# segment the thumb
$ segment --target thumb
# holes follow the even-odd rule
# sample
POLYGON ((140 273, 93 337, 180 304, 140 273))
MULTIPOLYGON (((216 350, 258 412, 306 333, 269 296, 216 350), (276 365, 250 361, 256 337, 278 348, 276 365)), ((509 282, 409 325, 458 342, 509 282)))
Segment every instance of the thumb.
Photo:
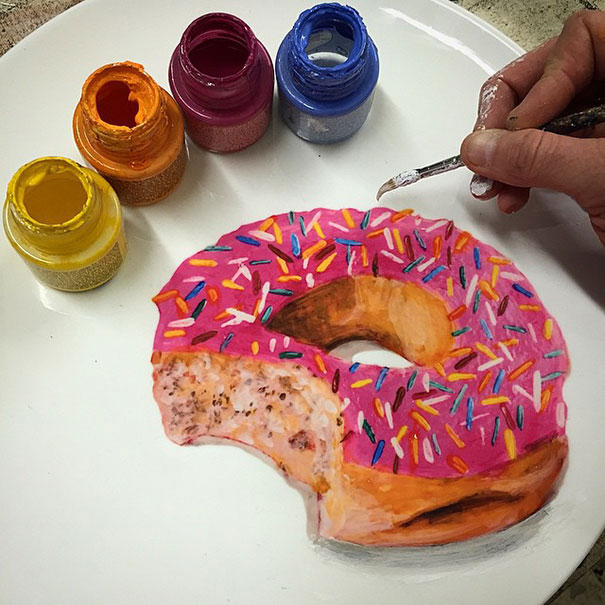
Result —
POLYGON ((574 198, 587 210, 602 204, 602 188, 605 181, 605 139, 581 139, 558 135, 533 129, 515 131, 497 130, 475 131, 462 142, 461 152, 462 158, 467 167, 474 172, 509 185, 520 187, 541 187, 556 190, 567 194, 574 198))

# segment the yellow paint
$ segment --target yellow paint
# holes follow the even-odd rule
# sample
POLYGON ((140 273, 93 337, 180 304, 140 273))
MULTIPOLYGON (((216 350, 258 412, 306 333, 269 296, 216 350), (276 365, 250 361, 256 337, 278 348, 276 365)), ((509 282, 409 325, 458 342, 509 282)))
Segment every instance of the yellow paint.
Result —
POLYGON ((313 226, 313 227, 317 233, 320 238, 325 239, 325 235, 318 221, 316 221, 313 226))
POLYGON ((426 430, 429 431, 431 427, 430 426, 429 422, 419 413, 414 410, 410 412, 410 417, 426 430))
POLYGON ((361 252, 362 262, 363 267, 367 267, 369 263, 368 262, 367 250, 366 246, 362 244, 361 248, 361 252))
POLYGON ((544 323, 543 329, 543 333, 544 337, 546 340, 550 340, 552 336, 553 328, 553 322, 551 318, 547 318, 544 323))
POLYGON ((421 399, 416 399, 415 402, 418 407, 424 411, 432 415, 438 416, 440 413, 429 404, 424 403, 421 399))
POLYGON ((276 243, 278 244, 282 244, 283 242, 282 236, 282 232, 277 222, 274 222, 273 225, 274 234, 276 239, 276 243))
POLYGON ((366 386, 366 385, 371 384, 372 380, 370 379, 364 379, 355 382, 351 384, 352 389, 353 388, 360 388, 366 386))
POLYGON ((324 248, 327 244, 325 240, 321 240, 302 251, 302 258, 305 259, 311 256, 320 250, 324 248))
POLYGON ((477 349, 488 357, 493 360, 497 360, 497 356, 485 345, 481 343, 477 342, 476 343, 475 345, 477 349))
POLYGON ((274 217, 271 216, 264 220, 259 227, 258 230, 264 232, 268 230, 273 224, 275 221, 274 217))
POLYGON ((399 229, 395 228, 393 230, 393 235, 397 249, 397 250, 399 254, 403 254, 404 250, 403 247, 403 243, 400 236, 399 229))
POLYGON ((210 259, 189 259, 189 264, 195 266, 214 267, 218 265, 217 261, 210 259))
POLYGON ((446 431, 449 436, 452 440, 457 446, 457 447, 461 449, 465 447, 465 443, 460 438, 455 431, 450 425, 446 423, 445 426, 446 431))
POLYGON ((276 260, 281 271, 285 274, 289 274, 289 270, 288 265, 282 258, 276 256, 276 260))
POLYGON ((438 373, 441 377, 445 377, 446 375, 445 369, 441 363, 438 362, 434 364, 434 368, 438 373))
POLYGON ((498 294, 487 281, 483 280, 479 280, 478 285, 482 292, 489 298, 497 302, 500 298, 498 294))
POLYGON ((342 214, 348 227, 353 228, 355 227, 355 224, 348 210, 346 209, 342 209, 342 214))
POLYGON ((245 290, 243 289, 245 288, 229 279, 225 279, 222 281, 222 285, 227 288, 237 290, 245 290))
POLYGON ((254 355, 257 355, 260 349, 258 341, 252 341, 251 346, 251 350, 254 355))
POLYGON ((469 347, 461 347, 463 348, 459 348, 452 350, 449 354, 449 356, 455 358, 465 356, 471 353, 473 348, 469 347))
POLYGON ((495 288, 497 283, 499 272, 499 265, 494 265, 492 269, 491 276, 490 285, 494 288, 495 288))
POLYGON ((509 402, 509 398, 505 396, 495 396, 497 397, 492 397, 484 399, 481 402, 482 405, 492 405, 509 402))
POLYGON ((461 380, 471 380, 476 378, 476 375, 471 373, 452 373, 447 376, 447 378, 449 382, 453 382, 461 380))
POLYGON ((317 273, 321 273, 325 271, 330 265, 336 256, 338 254, 335 252, 323 260, 317 268, 316 271, 317 273))
POLYGON ((520 304, 518 308, 521 310, 526 311, 530 311, 537 312, 541 311, 541 307, 538 305, 520 304))
POLYGON ((487 258, 487 261, 493 264, 502 265, 510 265, 511 261, 505 258, 491 256, 487 258))
POLYGON ((164 332, 164 337, 169 338, 173 338, 182 336, 186 335, 184 330, 169 330, 164 332))
POLYGON ((451 276, 448 276, 446 280, 447 288, 447 293, 449 297, 452 297, 454 292, 453 291, 453 280, 451 276))
POLYGON ((396 436, 396 440, 400 443, 401 441, 406 434, 408 430, 408 426, 407 425, 403 425, 399 430, 396 436))
POLYGON ((516 442, 514 434, 511 429, 507 428, 504 432, 504 439, 506 451, 509 457, 509 459, 513 460, 517 458, 516 449, 516 442))
POLYGON ((302 281, 302 277, 298 275, 282 275, 284 276, 279 276, 277 279, 278 282, 285 282, 294 281, 298 282, 302 281))

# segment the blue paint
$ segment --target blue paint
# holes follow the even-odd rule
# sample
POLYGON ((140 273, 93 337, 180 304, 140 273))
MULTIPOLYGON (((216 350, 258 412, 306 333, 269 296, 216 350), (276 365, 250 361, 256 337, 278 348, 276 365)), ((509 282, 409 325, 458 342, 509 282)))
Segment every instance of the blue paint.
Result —
POLYGON ((349 372, 354 374, 358 369, 360 365, 360 363, 358 362, 354 362, 349 368, 349 372))
POLYGON ((219 348, 219 352, 223 352, 234 337, 234 332, 230 332, 225 338, 219 348))
POLYGON ((412 388, 415 382, 416 378, 418 374, 417 370, 414 370, 411 375, 409 379, 408 378, 407 389, 409 390, 412 388))
POLYGON ((326 3, 317 5, 303 12, 282 42, 277 53, 275 67, 280 101, 279 106, 282 117, 288 126, 297 136, 314 143, 333 143, 347 138, 353 134, 363 125, 371 108, 374 90, 378 78, 379 66, 377 49, 368 33, 361 17, 355 9, 335 3, 326 3))
POLYGON ((273 309, 272 306, 268 306, 265 310, 261 318, 261 324, 265 324, 268 320, 271 314, 273 309))
POLYGON ((265 259, 261 259, 263 260, 252 260, 248 263, 252 266, 256 265, 269 264, 271 263, 271 260, 265 259))
POLYGON ((425 283, 429 282, 432 279, 438 274, 448 268, 444 265, 440 265, 434 269, 429 273, 423 277, 422 281, 425 283))
POLYGON ((471 430, 472 428, 473 416, 473 407, 474 403, 472 397, 467 398, 467 403, 466 426, 467 430, 471 430))
POLYGON ((465 393, 469 385, 465 384, 464 384, 461 388, 454 401, 452 407, 451 405, 450 414, 454 415, 457 411, 465 393))
POLYGON ((500 370, 495 380, 493 388, 493 392, 494 394, 498 394, 500 390, 502 382, 504 378, 505 374, 505 370, 501 369, 500 370))
POLYGON ((204 287, 206 282, 202 280, 189 292, 185 298, 185 302, 195 297, 204 287))
POLYGON ((484 333, 487 338, 491 340, 493 339, 493 336, 489 327, 485 321, 484 319, 480 319, 480 323, 482 327, 484 333))
POLYGON ((529 291, 519 284, 515 282, 512 286, 514 290, 515 290, 520 293, 529 298, 533 298, 534 294, 529 291))
POLYGON ((474 247, 473 253, 475 266, 477 270, 481 269, 481 263, 480 252, 478 247, 474 247))
POLYGON ((304 219, 300 214, 298 218, 299 222, 300 230, 303 237, 306 237, 307 233, 305 223, 304 224, 304 219))
POLYGON ((360 229, 365 230, 368 226, 371 214, 371 209, 367 211, 366 212, 360 224, 360 229))
POLYGON ((361 246, 361 242, 359 241, 342 238, 334 238, 334 242, 344 245, 349 246, 361 246))
POLYGON ((423 250, 426 250, 426 245, 422 237, 416 228, 413 232, 418 243, 423 250))
POLYGON ((380 390, 383 384, 389 369, 388 367, 383 367, 380 372, 376 381, 375 388, 376 392, 380 390))
POLYGON ((491 440, 491 445, 494 446, 497 440, 500 424, 500 417, 498 416, 497 415, 494 421, 494 427, 491 440))
POLYGON ((435 433, 433 433, 431 437, 432 439, 434 449, 437 455, 441 455, 441 450, 438 442, 437 437, 435 433))
POLYGON ((301 250, 299 241, 297 236, 295 233, 291 233, 291 246, 292 252, 295 257, 300 257, 301 253, 301 250))
POLYGON ((261 245, 259 241, 253 238, 241 235, 237 235, 236 238, 239 241, 248 245, 259 247, 261 245))
POLYGON ((371 463, 371 466, 374 466, 378 461, 381 457, 383 453, 385 445, 385 441, 381 439, 382 440, 379 440, 373 455, 371 463))
POLYGON ((407 273, 411 271, 411 270, 425 259, 425 257, 424 256, 420 256, 413 261, 408 264, 402 271, 403 273, 407 273))
POLYGON ((441 384, 437 382, 429 380, 428 385, 429 383, 429 387, 432 387, 441 391, 449 393, 454 393, 453 389, 452 389, 441 384))

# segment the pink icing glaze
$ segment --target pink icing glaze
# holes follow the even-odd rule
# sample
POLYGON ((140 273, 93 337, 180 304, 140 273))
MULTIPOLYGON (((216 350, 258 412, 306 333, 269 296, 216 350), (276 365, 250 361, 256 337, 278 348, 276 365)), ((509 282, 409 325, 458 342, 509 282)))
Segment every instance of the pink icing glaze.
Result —
POLYGON ((160 351, 220 351, 233 356, 255 356, 273 362, 300 364, 330 384, 338 372, 338 394, 343 403, 345 423, 343 445, 345 460, 384 471, 427 477, 455 477, 496 469, 540 441, 564 434, 567 410, 561 392, 568 369, 567 350, 557 323, 550 317, 525 276, 496 250, 454 227, 450 220, 426 220, 407 211, 397 213, 387 208, 375 208, 370 211, 317 209, 309 212, 283 214, 243 226, 184 261, 154 300, 161 311, 153 348, 160 351), (455 352, 434 367, 385 368, 373 365, 352 365, 317 348, 269 331, 260 321, 309 289, 347 275, 371 275, 373 271, 380 276, 418 284, 443 300, 454 321, 455 352), (313 254, 304 260, 297 248, 303 252, 324 238, 336 248, 318 261, 313 254), (287 277, 270 245, 291 257, 287 277), (366 263, 360 246, 336 242, 337 238, 360 242, 366 248, 366 263), (459 370, 453 367, 472 351, 476 356, 459 370), (509 302, 502 313, 503 298, 509 302), (467 353, 455 350, 471 348, 467 353))

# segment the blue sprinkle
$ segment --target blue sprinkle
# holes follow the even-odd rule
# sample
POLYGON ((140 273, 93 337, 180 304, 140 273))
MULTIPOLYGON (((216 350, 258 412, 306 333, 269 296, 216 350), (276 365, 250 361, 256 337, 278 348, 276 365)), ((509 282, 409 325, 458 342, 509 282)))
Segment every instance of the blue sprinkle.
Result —
POLYGON ((474 297, 474 300, 472 312, 475 314, 477 311, 479 306, 481 294, 481 290, 477 290, 474 297))
POLYGON ((383 384, 389 369, 388 367, 383 367, 380 372, 376 381, 375 388, 376 392, 380 390, 383 384))
POLYGON ((480 322, 486 337, 491 340, 493 339, 493 336, 487 324, 484 319, 480 319, 480 322))
POLYGON ((299 214, 298 221, 299 219, 300 230, 303 237, 306 237, 307 233, 306 228, 303 217, 300 215, 299 214))
POLYGON ((291 233, 290 240, 291 238, 291 246, 293 254, 296 257, 300 257, 301 253, 301 250, 299 241, 297 236, 295 233, 291 233))
POLYGON ((478 247, 474 247, 473 253, 474 257, 475 266, 477 270, 481 269, 481 263, 480 252, 478 247))
POLYGON ((360 227, 363 231, 367 228, 371 214, 371 210, 368 210, 364 215, 364 216, 361 222, 360 227))
POLYGON ((381 439, 382 440, 379 440, 375 450, 372 458, 371 465, 374 466, 378 461, 381 457, 383 453, 385 445, 385 441, 381 439))
POLYGON ((416 228, 413 232, 416 239, 418 243, 423 250, 426 250, 426 245, 423 239, 417 229, 416 228))
POLYGON ((553 351, 548 353, 544 355, 544 358, 552 358, 557 357, 563 354, 563 351, 561 350, 555 350, 553 351))
POLYGON ((215 245, 217 246, 208 246, 204 248, 204 251, 231 251, 233 247, 227 246, 220 245, 222 246, 215 245))
POLYGON ((436 434, 434 432, 431 437, 432 437, 432 441, 433 443, 434 449, 437 455, 441 455, 441 450, 438 443, 436 434))
POLYGON ((195 297, 204 287, 206 282, 202 279, 189 293, 185 298, 185 302, 195 297))
POLYGON ((346 249, 346 261, 347 265, 349 265, 351 261, 351 246, 347 246, 346 249))
POLYGON ((248 263, 251 265, 258 265, 269 264, 273 261, 266 259, 268 260, 253 260, 248 263))
POLYGON ((467 402, 466 426, 467 430, 472 430, 473 414, 473 407, 474 403, 472 397, 468 397, 467 402))
POLYGON ((457 411, 464 395, 468 387, 468 384, 464 384, 457 395, 450 410, 450 415, 454 415, 457 411))
POLYGON ((465 269, 464 265, 461 265, 459 269, 459 280, 463 289, 466 289, 466 282, 465 269))
POLYGON ((471 330, 471 328, 469 327, 465 327, 454 331, 450 334, 455 337, 456 337, 467 332, 471 330))
POLYGON ((428 274, 424 276, 422 280, 424 284, 429 281, 438 274, 448 268, 444 265, 440 265, 434 269, 428 274))
POLYGON ((207 301, 207 299, 203 299, 196 307, 193 312, 191 316, 192 317, 196 320, 200 313, 202 312, 206 305, 207 301))
POLYGON ((503 325, 503 328, 509 330, 521 333, 526 333, 526 329, 525 328, 513 325, 503 325))
POLYGON ((349 368, 349 372, 354 374, 358 369, 360 365, 360 363, 358 362, 354 362, 349 368))
POLYGON ((361 246, 361 242, 354 240, 347 239, 343 238, 334 238, 334 242, 344 245, 349 246, 361 246))
POLYGON ((454 393, 453 389, 450 388, 433 381, 429 380, 429 381, 428 385, 439 390, 450 393, 454 393))
POLYGON ((518 405, 517 408, 516 413, 516 417, 517 425, 519 429, 523 429, 524 415, 524 410, 522 405, 518 405))
POLYGON ((495 445, 498 435, 500 423, 500 419, 498 415, 495 419, 494 424, 494 428, 491 440, 491 446, 495 445))
POLYGON ((289 211, 288 214, 288 220, 290 225, 293 225, 295 221, 295 216, 293 211, 289 211))
POLYGON ((421 256, 412 261, 402 270, 404 274, 409 272, 420 263, 425 259, 425 256, 421 256))
POLYGON ((231 341, 235 335, 234 332, 230 332, 225 338, 219 348, 219 352, 223 352, 231 341))
POLYGON ((493 391, 494 394, 498 394, 500 390, 503 379, 505 375, 505 370, 501 368, 494 382, 493 391))
POLYGON ((265 310, 261 318, 261 324, 265 324, 268 320, 271 314, 273 309, 272 306, 268 306, 265 310))
POLYGON ((273 289, 269 289, 269 293, 277 295, 287 296, 291 296, 293 293, 293 291, 288 289, 279 288, 275 288, 273 289))
POLYGON ((556 371, 542 377, 541 381, 544 382, 556 379, 557 378, 563 374, 564 373, 560 371, 556 371))
POLYGON ((236 235, 236 239, 241 242, 252 246, 259 247, 261 245, 259 241, 253 238, 241 235, 236 235))
POLYGON ((534 294, 529 291, 519 284, 515 283, 512 285, 513 289, 529 298, 533 298, 534 294))
POLYGON ((411 375, 408 381, 407 385, 407 389, 410 390, 413 386, 415 382, 416 378, 418 374, 417 370, 414 370, 411 375))

